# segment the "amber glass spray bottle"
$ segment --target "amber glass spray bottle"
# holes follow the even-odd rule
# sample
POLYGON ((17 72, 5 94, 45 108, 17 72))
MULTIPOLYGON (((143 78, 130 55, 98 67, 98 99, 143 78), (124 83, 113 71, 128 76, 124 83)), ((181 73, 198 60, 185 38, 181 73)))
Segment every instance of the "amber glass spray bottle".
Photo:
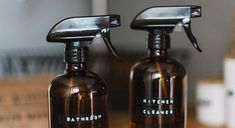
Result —
POLYGON ((88 70, 87 64, 88 60, 88 50, 89 46, 94 38, 100 36, 103 38, 106 45, 112 54, 116 57, 116 52, 110 41, 110 27, 116 27, 120 26, 120 17, 117 15, 107 15, 105 16, 75 17, 65 19, 56 24, 51 30, 48 34, 47 39, 48 42, 60 42, 66 44, 65 55, 66 69, 64 73, 58 76, 52 81, 48 91, 49 96, 49 128, 108 128, 107 105, 107 91, 105 83, 98 75, 88 70))
POLYGON ((135 17, 131 24, 131 28, 139 30, 145 30, 149 32, 148 37, 148 56, 134 65, 131 70, 130 79, 129 92, 130 90, 130 113, 131 117, 130 122, 131 128, 186 128, 186 97, 187 99, 186 90, 186 72, 183 66, 178 62, 174 60, 167 57, 167 49, 170 48, 170 38, 169 34, 173 32, 177 28, 181 27, 185 30, 188 37, 192 43, 195 48, 199 51, 201 51, 197 44, 196 38, 192 34, 190 26, 190 18, 201 17, 201 8, 198 6, 158 6, 156 7, 152 7, 142 11, 135 17))

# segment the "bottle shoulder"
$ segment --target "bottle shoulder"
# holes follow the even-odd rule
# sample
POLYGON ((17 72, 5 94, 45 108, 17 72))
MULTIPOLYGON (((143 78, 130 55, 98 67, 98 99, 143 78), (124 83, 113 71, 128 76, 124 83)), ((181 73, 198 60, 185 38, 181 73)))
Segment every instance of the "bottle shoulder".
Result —
POLYGON ((84 82, 87 81, 92 80, 101 81, 99 82, 104 82, 102 78, 100 76, 93 72, 89 70, 83 70, 81 71, 65 72, 55 77, 52 82, 55 81, 60 81, 62 79, 68 80, 72 78, 75 80, 84 80, 84 82))
POLYGON ((169 58, 157 57, 148 57, 139 61, 131 68, 131 72, 133 72, 134 73, 139 71, 144 72, 158 72, 165 75, 176 75, 185 76, 186 74, 186 72, 182 64, 175 60, 169 58))
POLYGON ((53 93, 54 91, 57 92, 63 93, 63 91, 66 92, 69 90, 73 89, 77 89, 81 92, 99 91, 106 91, 106 89, 105 82, 96 74, 88 70, 86 70, 87 71, 69 73, 67 72, 64 73, 57 76, 52 80, 50 85, 49 87, 49 91, 53 93))

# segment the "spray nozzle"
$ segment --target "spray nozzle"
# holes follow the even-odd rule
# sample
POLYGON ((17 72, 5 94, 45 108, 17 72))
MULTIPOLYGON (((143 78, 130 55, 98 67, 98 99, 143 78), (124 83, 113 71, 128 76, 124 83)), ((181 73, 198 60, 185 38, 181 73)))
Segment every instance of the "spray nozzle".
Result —
POLYGON ((81 42, 80 45, 90 45, 90 43, 86 41, 91 41, 97 36, 101 36, 103 39, 108 49, 112 54, 115 57, 117 57, 117 53, 111 42, 110 35, 110 28, 113 27, 119 27, 120 25, 120 16, 118 15, 102 15, 98 16, 94 16, 78 17, 73 17, 65 19, 56 24, 50 31, 47 36, 47 41, 50 42, 72 43, 77 42, 81 42))
POLYGON ((171 33, 179 28, 184 28, 185 31, 189 39, 193 45, 197 50, 201 52, 201 50, 198 45, 196 39, 192 33, 191 28, 191 22, 190 18, 202 17, 201 16, 201 7, 199 6, 156 6, 144 10, 137 15, 134 19, 131 24, 131 29, 145 30, 149 31, 151 33, 171 33))

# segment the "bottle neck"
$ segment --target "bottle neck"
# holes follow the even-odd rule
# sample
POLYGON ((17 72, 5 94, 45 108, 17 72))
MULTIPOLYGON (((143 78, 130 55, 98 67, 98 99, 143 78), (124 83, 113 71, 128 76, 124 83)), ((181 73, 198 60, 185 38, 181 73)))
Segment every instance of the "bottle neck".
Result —
POLYGON ((88 50, 89 52, 88 47, 84 47, 84 46, 82 47, 78 45, 74 45, 72 42, 71 44, 67 44, 65 50, 65 54, 66 70, 68 72, 78 71, 81 70, 85 70, 87 69, 88 55, 88 53, 89 55, 88 50))
POLYGON ((72 72, 76 71, 85 70, 87 69, 87 66, 82 64, 72 64, 66 63, 66 72, 72 72))
POLYGON ((149 33, 148 38, 148 50, 149 48, 148 54, 149 56, 153 56, 166 57, 167 55, 167 49, 170 48, 170 38, 169 34, 157 31, 153 31, 149 33))
POLYGON ((166 50, 160 49, 162 50, 154 49, 149 49, 148 52, 148 56, 151 57, 167 57, 168 53, 169 52, 165 49, 166 50))

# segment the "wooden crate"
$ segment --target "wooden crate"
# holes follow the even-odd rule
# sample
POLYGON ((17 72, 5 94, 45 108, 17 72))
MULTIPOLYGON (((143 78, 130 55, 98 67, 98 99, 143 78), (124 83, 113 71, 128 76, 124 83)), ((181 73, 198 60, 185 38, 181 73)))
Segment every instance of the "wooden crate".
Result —
POLYGON ((36 77, 17 78, 0 80, 0 128, 47 128, 48 126, 48 118, 47 91, 48 85, 53 77, 52 75, 45 75, 36 77))

